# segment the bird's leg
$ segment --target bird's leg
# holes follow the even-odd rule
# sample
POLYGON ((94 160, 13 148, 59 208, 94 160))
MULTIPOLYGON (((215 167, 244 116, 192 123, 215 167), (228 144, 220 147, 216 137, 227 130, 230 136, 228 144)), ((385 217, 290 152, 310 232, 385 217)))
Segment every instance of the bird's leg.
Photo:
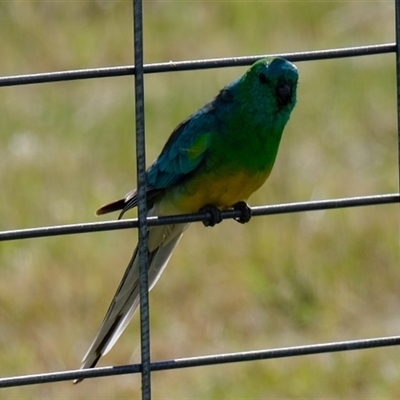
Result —
POLYGON ((207 212, 210 216, 209 220, 203 221, 202 221, 205 227, 209 226, 211 227, 221 222, 222 220, 221 211, 215 206, 211 204, 206 205, 201 208, 200 208, 199 212, 207 212))
POLYGON ((235 210, 240 210, 243 214, 239 217, 234 219, 238 222, 243 224, 249 222, 252 216, 252 211, 248 204, 244 201, 240 201, 235 204, 231 207, 235 210))

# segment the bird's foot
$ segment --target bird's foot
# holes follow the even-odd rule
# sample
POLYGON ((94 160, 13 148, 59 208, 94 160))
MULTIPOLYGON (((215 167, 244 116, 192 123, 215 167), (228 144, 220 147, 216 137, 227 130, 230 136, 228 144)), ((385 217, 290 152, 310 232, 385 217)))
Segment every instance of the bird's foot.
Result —
POLYGON ((244 201, 239 201, 239 202, 235 204, 232 206, 234 210, 240 210, 243 214, 239 217, 235 218, 236 221, 243 224, 249 222, 252 216, 252 211, 248 204, 244 201))
POLYGON ((222 220, 221 211, 215 206, 210 204, 200 208, 199 212, 207 212, 210 216, 208 220, 202 221, 205 227, 209 226, 212 227, 217 224, 221 222, 222 220))

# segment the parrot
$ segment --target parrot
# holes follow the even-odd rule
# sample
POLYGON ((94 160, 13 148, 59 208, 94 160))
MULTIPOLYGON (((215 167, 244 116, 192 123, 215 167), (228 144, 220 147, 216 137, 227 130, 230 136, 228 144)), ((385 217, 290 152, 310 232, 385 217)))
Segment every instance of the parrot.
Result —
MULTIPOLYGON (((238 222, 245 223, 251 218, 251 209, 246 202, 250 195, 264 183, 270 174, 276 158, 283 131, 297 100, 298 70, 295 65, 282 57, 259 59, 240 77, 224 87, 214 99, 196 111, 174 129, 159 155, 146 171, 146 199, 148 216, 173 215, 206 211, 210 218, 203 224, 212 226, 221 221, 220 210, 233 209, 242 210, 242 217, 237 218, 238 222)), ((110 305, 96 337, 83 359, 81 369, 93 368, 101 357, 112 348, 132 318, 140 303, 139 284, 139 263, 138 248, 136 247, 120 284, 110 305)), ((176 223, 168 225, 148 227, 147 236, 149 291, 153 288, 166 266, 174 249, 190 223, 176 223)), ((137 191, 133 190, 122 199, 102 206, 95 214, 99 215, 121 210, 119 218, 127 211, 137 206, 137 191)))

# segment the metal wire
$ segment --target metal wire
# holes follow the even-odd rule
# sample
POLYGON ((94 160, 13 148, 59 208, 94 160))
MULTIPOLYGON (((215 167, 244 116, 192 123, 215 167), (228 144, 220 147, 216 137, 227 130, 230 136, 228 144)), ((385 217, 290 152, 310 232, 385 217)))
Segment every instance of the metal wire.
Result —
POLYGON ((141 364, 142 394, 142 400, 151 400, 150 341, 150 328, 148 282, 148 268, 149 264, 148 253, 147 214, 146 175, 145 142, 144 96, 143 57, 143 45, 142 0, 133 0, 134 38, 135 83, 136 138, 137 181, 138 186, 137 190, 138 206, 138 226, 139 230, 138 247, 138 252, 140 272, 139 280, 140 288, 140 308, 141 364))
POLYGON ((399 49, 400 35, 400 2, 397 0, 395 2, 395 25, 396 45, 395 49, 396 59, 396 74, 397 80, 396 78, 397 90, 397 111, 398 133, 398 171, 399 185, 400 183, 400 77, 400 53, 399 49))
MULTIPOLYGON (((353 340, 338 342, 289 347, 265 350, 251 351, 211 355, 167 360, 154 362, 150 364, 151 371, 159 371, 224 364, 228 363, 246 362, 291 357, 321 354, 327 353, 358 350, 396 346, 400 345, 400 336, 393 336, 369 339, 353 340)), ((84 370, 74 370, 41 374, 20 376, 0 379, 0 388, 59 382, 77 379, 84 379, 118 375, 142 373, 142 364, 133 364, 131 365, 100 367, 84 370)))
MULTIPOLYGON (((353 47, 313 51, 269 54, 252 56, 221 58, 186 61, 182 61, 148 64, 143 66, 143 74, 198 70, 228 67, 247 66, 262 58, 279 56, 294 62, 322 60, 340 58, 366 56, 390 53, 396 52, 396 43, 353 47)), ((117 67, 99 68, 76 70, 21 75, 4 77, 0 77, 0 87, 65 81, 98 78, 102 78, 134 75, 136 72, 135 66, 119 66, 117 67)))
MULTIPOLYGON (((138 219, 34 228, 5 231, 0 232, 0 241, 15 240, 72 234, 91 233, 110 230, 139 228, 139 249, 141 268, 140 278, 141 282, 141 341, 142 363, 138 364, 112 367, 100 367, 87 370, 77 370, 21 376, 0 379, 1 388, 124 374, 142 373, 142 398, 149 400, 151 396, 151 371, 157 371, 238 362, 272 359, 344 351, 400 345, 400 336, 366 339, 265 350, 203 356, 151 362, 150 357, 150 340, 147 271, 147 226, 188 222, 207 221, 212 217, 206 212, 183 215, 146 218, 145 169, 144 90, 143 74, 216 68, 251 65, 255 60, 268 56, 264 55, 159 63, 143 65, 143 23, 142 1, 136 0, 134 4, 133 16, 134 26, 134 66, 125 66, 64 71, 0 77, 0 87, 75 80, 135 75, 135 93, 138 199, 138 219)), ((400 37, 400 3, 396 0, 396 43, 314 51, 276 54, 269 56, 280 56, 296 62, 349 57, 354 57, 390 53, 396 52, 398 116, 400 122, 400 55, 398 49, 400 37)), ((260 216, 287 213, 400 203, 400 193, 280 204, 252 208, 253 216, 260 216)), ((241 211, 237 210, 222 211, 222 219, 241 217, 241 211)), ((400 157, 399 159, 399 180, 400 178, 400 157)), ((398 142, 400 147, 400 129, 398 142)))
MULTIPOLYGON (((273 205, 265 206, 252 207, 252 217, 299 212, 316 211, 334 209, 391 204, 400 202, 400 193, 375 195, 334 199, 287 203, 282 203, 273 205)), ((138 219, 126 219, 128 220, 109 221, 64 225, 12 230, 0 232, 0 241, 18 240, 25 239, 75 234, 90 233, 125 229, 138 228, 139 224, 138 219)), ((196 213, 170 216, 153 216, 146 219, 148 226, 154 226, 178 223, 190 223, 204 221, 209 221, 212 216, 206 212, 200 212, 196 213)), ((242 216, 242 211, 238 210, 223 210, 221 214, 222 219, 238 218, 242 216)))

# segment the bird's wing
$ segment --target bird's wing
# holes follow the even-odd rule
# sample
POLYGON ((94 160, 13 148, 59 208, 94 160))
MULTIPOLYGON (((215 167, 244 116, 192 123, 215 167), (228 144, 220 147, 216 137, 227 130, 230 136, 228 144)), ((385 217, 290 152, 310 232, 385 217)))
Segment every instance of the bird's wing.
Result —
MULTIPOLYGON (((147 184, 147 200, 151 206, 153 199, 164 192, 169 187, 177 185, 194 173, 204 160, 210 144, 210 139, 212 132, 210 127, 213 115, 203 108, 184 121, 173 131, 159 156, 153 163, 146 172, 147 184)), ((112 211, 122 210, 119 219, 128 210, 137 206, 137 191, 133 190, 127 194, 124 198, 105 205, 95 212, 98 216, 112 211)), ((213 106, 207 105, 209 109, 213 106)))

